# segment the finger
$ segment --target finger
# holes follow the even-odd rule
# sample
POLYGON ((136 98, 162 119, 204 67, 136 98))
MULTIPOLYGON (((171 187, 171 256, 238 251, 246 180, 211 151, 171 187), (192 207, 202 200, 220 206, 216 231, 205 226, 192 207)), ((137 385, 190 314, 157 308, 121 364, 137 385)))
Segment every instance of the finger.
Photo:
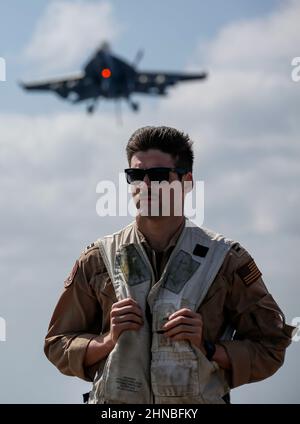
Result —
POLYGON ((124 322, 120 323, 115 323, 111 325, 113 333, 115 331, 121 332, 125 330, 135 329, 139 329, 141 328, 141 324, 130 322, 124 322))
POLYGON ((180 315, 191 317, 195 317, 197 314, 193 311, 187 308, 184 308, 180 309, 170 315, 169 316, 169 320, 174 318, 180 315))
POLYGON ((174 327, 175 326, 182 324, 190 325, 194 326, 198 326, 198 327, 202 326, 202 322, 199 318, 199 317, 194 318, 190 318, 185 316, 179 316, 172 319, 166 323, 164 325, 162 328, 164 330, 168 330, 174 327))
POLYGON ((112 306, 113 308, 117 307, 117 308, 128 305, 132 305, 137 307, 140 308, 139 304, 132 298, 128 297, 128 298, 123 299, 114 303, 113 304, 112 306))
POLYGON ((113 315, 122 315, 131 313, 141 316, 143 315, 142 310, 135 306, 129 305, 131 306, 124 306, 121 308, 115 308, 110 310, 113 312, 113 315))
POLYGON ((170 337, 183 332, 195 334, 198 334, 202 330, 198 328, 200 327, 196 327, 188 325, 179 325, 163 333, 165 336, 170 337))
POLYGON ((133 313, 140 317, 143 317, 143 313, 142 312, 137 306, 133 305, 128 305, 130 306, 124 306, 120 308, 112 308, 111 313, 111 317, 116 316, 125 315, 123 314, 133 313))
POLYGON ((130 322, 135 322, 141 324, 143 324, 143 319, 135 314, 131 313, 128 314, 117 316, 112 317, 112 323, 130 322))

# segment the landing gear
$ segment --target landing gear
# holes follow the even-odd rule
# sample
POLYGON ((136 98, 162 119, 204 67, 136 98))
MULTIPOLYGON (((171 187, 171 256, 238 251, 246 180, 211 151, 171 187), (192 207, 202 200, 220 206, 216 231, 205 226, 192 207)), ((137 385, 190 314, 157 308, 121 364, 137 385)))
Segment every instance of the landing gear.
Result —
POLYGON ((134 112, 137 112, 139 109, 139 105, 138 103, 133 101, 129 99, 128 101, 130 106, 134 112))
POLYGON ((94 112, 95 106, 93 103, 91 106, 90 104, 87 108, 87 113, 92 114, 94 112))
POLYGON ((89 105, 88 105, 87 109, 87 113, 90 114, 92 114, 95 110, 99 100, 99 98, 94 98, 92 103, 89 105))

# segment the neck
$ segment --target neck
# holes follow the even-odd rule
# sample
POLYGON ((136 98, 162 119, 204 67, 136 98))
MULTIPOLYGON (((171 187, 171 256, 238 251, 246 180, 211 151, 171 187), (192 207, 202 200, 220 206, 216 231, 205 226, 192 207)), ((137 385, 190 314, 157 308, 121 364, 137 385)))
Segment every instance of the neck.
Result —
POLYGON ((151 247, 155 250, 160 251, 164 250, 167 245, 174 234, 182 224, 184 220, 184 216, 160 217, 150 217, 138 215, 136 218, 137 228, 143 233, 151 247))

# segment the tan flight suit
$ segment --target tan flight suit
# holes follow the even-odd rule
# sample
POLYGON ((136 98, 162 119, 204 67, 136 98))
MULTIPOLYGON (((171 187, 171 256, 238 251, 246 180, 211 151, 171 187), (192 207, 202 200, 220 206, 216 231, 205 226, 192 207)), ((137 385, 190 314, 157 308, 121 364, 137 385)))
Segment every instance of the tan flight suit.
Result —
MULTIPOLYGON (((197 312, 202 314, 204 325, 204 339, 224 345, 232 364, 232 370, 225 373, 229 387, 233 388, 243 384, 263 379, 273 374, 283 363, 285 351, 291 340, 292 327, 285 324, 283 314, 263 283, 260 272, 248 252, 237 243, 229 250, 218 273, 197 312), (236 331, 234 340, 219 341, 228 323, 232 325, 236 331)), ((112 304, 117 301, 112 283, 97 246, 91 244, 76 262, 69 277, 65 282, 65 289, 57 305, 50 323, 45 343, 45 352, 50 361, 64 374, 77 376, 88 381, 93 381, 96 371, 104 368, 106 358, 91 367, 84 367, 83 363, 87 346, 92 338, 109 331, 109 315, 112 304)), ((182 225, 174 235, 164 252, 157 254, 151 249, 143 235, 138 232, 141 241, 149 257, 158 279, 176 242, 182 231, 182 225)))

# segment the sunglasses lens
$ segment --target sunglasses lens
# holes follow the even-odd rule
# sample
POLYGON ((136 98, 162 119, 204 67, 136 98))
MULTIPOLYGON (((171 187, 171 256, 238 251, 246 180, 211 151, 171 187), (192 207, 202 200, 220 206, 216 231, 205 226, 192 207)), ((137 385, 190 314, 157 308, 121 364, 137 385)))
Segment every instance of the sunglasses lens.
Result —
POLYGON ((163 167, 155 167, 153 168, 149 168, 145 170, 144 169, 134 168, 130 168, 125 170, 126 174, 126 178, 128 183, 131 184, 138 181, 143 181, 145 177, 146 173, 147 174, 150 181, 156 181, 160 182, 165 181, 169 181, 169 174, 171 170, 171 168, 163 167))
POLYGON ((169 168, 152 168, 147 171, 150 181, 156 181, 160 182, 165 181, 169 181, 169 168))
POLYGON ((125 171, 126 173, 126 177, 128 184, 135 183, 133 182, 139 181, 143 181, 145 174, 143 170, 139 169, 129 169, 125 171))

